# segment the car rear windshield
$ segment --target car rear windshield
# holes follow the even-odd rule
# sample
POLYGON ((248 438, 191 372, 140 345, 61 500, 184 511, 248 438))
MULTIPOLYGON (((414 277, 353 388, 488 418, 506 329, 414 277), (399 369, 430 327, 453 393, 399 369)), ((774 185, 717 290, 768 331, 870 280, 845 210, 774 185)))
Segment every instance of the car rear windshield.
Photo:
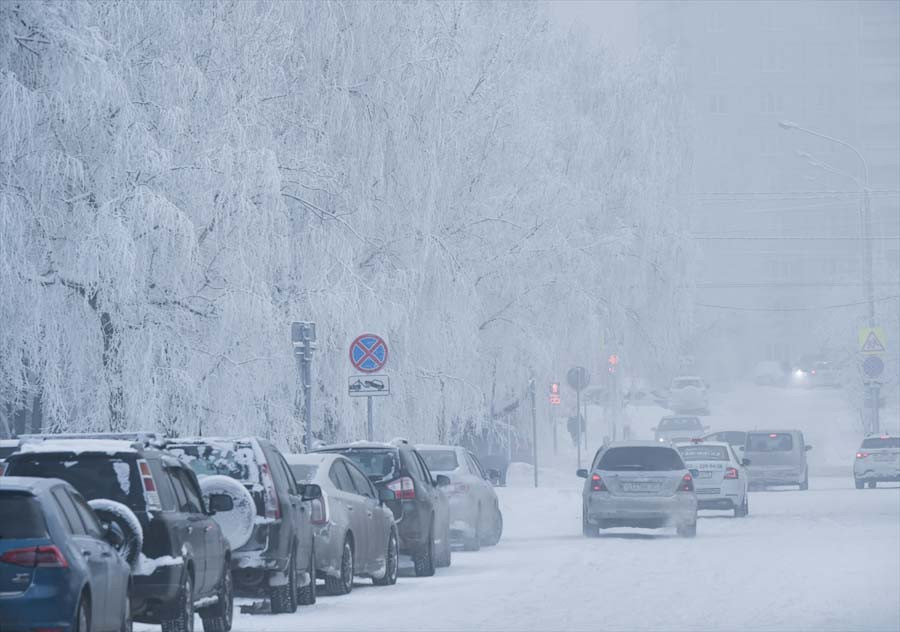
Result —
POLYGON ((748 433, 747 438, 747 451, 758 452, 786 452, 793 450, 793 438, 791 434, 787 433, 748 433))
POLYGON ((432 471, 444 471, 446 472, 455 470, 459 465, 456 452, 452 450, 421 450, 420 448, 419 452, 428 467, 432 471))
POLYGON ((900 437, 881 437, 877 438, 868 438, 863 440, 861 447, 867 449, 877 449, 900 448, 900 437))
POLYGON ((723 431, 725 432, 720 432, 714 435, 715 440, 728 442, 731 446, 744 446, 746 442, 746 433, 742 431, 723 431))
POLYGON ((350 459, 372 480, 377 482, 395 477, 395 473, 399 469, 395 449, 346 449, 338 452, 350 459))
POLYGON ((607 471, 668 471, 685 469, 683 461, 677 451, 669 447, 641 446, 612 447, 606 451, 601 458, 596 469, 607 471))
POLYGON ((171 444, 166 446, 166 450, 185 462, 198 476, 221 475, 227 476, 237 480, 259 483, 259 470, 252 445, 228 442, 205 444, 171 444))
POLYGON ((728 447, 720 446, 697 445, 679 446, 678 450, 685 461, 729 461, 728 447))
POLYGON ((19 447, 7 446, 0 446, 0 460, 4 459, 17 451, 19 447))
POLYGON ((26 539, 47 537, 46 525, 42 511, 36 499, 32 495, 16 492, 6 492, 0 491, 0 516, 9 517, 15 516, 15 519, 6 519, 0 520, 0 539, 26 539))
POLYGON ((89 500, 104 498, 119 502, 134 510, 144 511, 145 507, 142 483, 138 472, 136 455, 113 456, 104 454, 42 453, 35 453, 14 457, 10 460, 7 475, 61 479, 69 483, 79 491, 84 498, 89 500))
POLYGON ((698 429, 702 429, 702 426, 698 418, 694 417, 673 417, 671 418, 665 418, 660 422, 659 427, 660 430, 675 430, 698 429))
POLYGON ((295 480, 299 483, 303 484, 312 482, 314 479, 318 470, 318 465, 296 464, 290 464, 289 467, 294 476, 295 480))

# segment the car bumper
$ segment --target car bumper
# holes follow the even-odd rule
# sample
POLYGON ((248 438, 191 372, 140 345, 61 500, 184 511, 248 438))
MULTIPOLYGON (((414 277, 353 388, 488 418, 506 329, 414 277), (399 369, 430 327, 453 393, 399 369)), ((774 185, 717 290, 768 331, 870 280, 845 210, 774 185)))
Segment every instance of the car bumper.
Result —
POLYGON ((777 468, 773 469, 763 468, 751 468, 749 480, 752 487, 761 487, 775 485, 793 485, 802 483, 805 477, 805 473, 803 469, 789 468, 777 468))
POLYGON ((627 526, 653 528, 681 524, 690 524, 696 521, 698 503, 695 494, 681 492, 669 497, 633 497, 613 496, 607 492, 592 493, 587 501, 587 522, 601 526, 627 526))
POLYGON ((733 479, 721 480, 719 485, 701 485, 695 480, 695 491, 698 502, 698 509, 717 509, 728 510, 741 505, 743 501, 743 489, 740 481, 733 479))
POLYGON ((882 462, 874 461, 871 463, 862 464, 854 463, 854 476, 857 480, 866 481, 900 481, 900 462, 894 461, 888 461, 882 462))
POLYGON ((163 619, 172 618, 177 612, 177 603, 183 571, 183 565, 178 565, 158 567, 151 575, 134 575, 131 597, 131 606, 134 619, 142 622, 155 623, 163 619))
POLYGON ((6 596, 0 593, 0 631, 5 632, 23 632, 46 628, 67 631, 74 630, 74 622, 75 600, 64 587, 58 586, 33 584, 24 592, 6 596))

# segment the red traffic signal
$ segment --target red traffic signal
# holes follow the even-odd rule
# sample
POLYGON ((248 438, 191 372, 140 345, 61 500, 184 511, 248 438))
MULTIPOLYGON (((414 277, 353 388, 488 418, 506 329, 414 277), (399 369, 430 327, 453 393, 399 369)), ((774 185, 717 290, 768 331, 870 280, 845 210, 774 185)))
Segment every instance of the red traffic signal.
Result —
POLYGON ((561 404, 560 392, 559 388, 560 384, 555 382, 550 384, 550 393, 549 400, 551 405, 557 405, 561 404))
POLYGON ((618 354, 612 353, 608 358, 608 369, 609 373, 614 373, 619 362, 618 354))

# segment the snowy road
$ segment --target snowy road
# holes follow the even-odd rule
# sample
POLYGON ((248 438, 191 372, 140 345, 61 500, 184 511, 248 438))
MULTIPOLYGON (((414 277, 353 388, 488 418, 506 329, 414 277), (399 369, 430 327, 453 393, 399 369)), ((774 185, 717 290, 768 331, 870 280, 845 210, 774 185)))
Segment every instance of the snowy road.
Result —
POLYGON ((615 530, 595 540, 581 536, 579 486, 573 475, 571 485, 562 477, 550 488, 511 487, 499 490, 508 529, 500 546, 475 553, 454 552, 453 567, 439 570, 435 578, 402 577, 395 587, 379 588, 362 581, 348 597, 322 597, 317 605, 290 615, 237 615, 234 630, 284 632, 299 630, 685 630, 691 629, 870 630, 898 630, 900 618, 900 487, 855 491, 851 479, 813 478, 809 492, 789 490, 751 493, 751 517, 733 520, 727 513, 704 512, 695 541, 681 539, 668 532, 615 530))

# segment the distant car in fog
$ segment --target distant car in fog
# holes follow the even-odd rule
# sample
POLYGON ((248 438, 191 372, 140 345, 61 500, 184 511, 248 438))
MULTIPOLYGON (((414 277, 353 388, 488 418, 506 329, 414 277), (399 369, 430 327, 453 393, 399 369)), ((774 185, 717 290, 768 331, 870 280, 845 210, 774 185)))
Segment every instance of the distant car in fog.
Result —
POLYGON ((648 441, 630 441, 609 443, 597 452, 589 469, 579 469, 576 475, 586 479, 583 490, 583 534, 589 537, 596 537, 601 529, 617 527, 631 527, 655 529, 674 526, 679 536, 694 537, 696 533, 698 503, 692 474, 688 470, 679 452, 671 445, 648 441))
MULTIPOLYGON (((449 501, 451 541, 460 541, 466 550, 478 550, 482 545, 491 546, 498 543, 502 534, 503 520, 498 498, 491 481, 491 476, 482 467, 475 456, 462 447, 442 445, 418 445, 417 449, 433 474, 445 474, 451 481, 444 489, 449 501)), ((500 475, 493 471, 495 481, 500 475)))
POLYGON ((675 445, 694 478, 695 490, 698 500, 698 509, 734 510, 734 517, 746 517, 749 512, 748 487, 749 477, 745 467, 751 463, 748 459, 740 457, 728 442, 708 442, 704 440, 695 440, 689 443, 682 443, 675 445))
POLYGON ((867 484, 869 488, 875 488, 878 482, 900 482, 900 436, 883 435, 878 437, 868 437, 863 440, 856 454, 853 469, 856 489, 863 489, 867 484))
POLYGON ((743 431, 721 431, 708 434, 702 437, 704 441, 723 441, 729 444, 736 450, 743 451, 745 447, 747 432, 743 431))
POLYGON ((763 386, 785 386, 789 383, 790 377, 790 367, 787 363, 768 360, 759 362, 754 369, 754 380, 755 384, 763 386))
POLYGON ((681 376, 673 379, 669 389, 667 407, 675 413, 684 413, 709 414, 708 389, 706 384, 701 378, 694 376, 681 376))
POLYGON ((837 387, 841 385, 839 367, 833 362, 821 356, 806 356, 798 362, 791 375, 792 385, 806 388, 837 387))
POLYGON ((699 418, 695 416, 674 415, 663 417, 660 421, 658 425, 652 429, 654 432, 654 439, 659 442, 672 442, 687 441, 697 438, 701 438, 709 428, 703 425, 699 418))
POLYGON ((750 460, 750 487, 761 487, 783 485, 798 485, 800 490, 808 490, 808 469, 806 453, 812 449, 811 445, 806 444, 802 432, 795 430, 763 430, 748 432, 743 457, 750 460))

